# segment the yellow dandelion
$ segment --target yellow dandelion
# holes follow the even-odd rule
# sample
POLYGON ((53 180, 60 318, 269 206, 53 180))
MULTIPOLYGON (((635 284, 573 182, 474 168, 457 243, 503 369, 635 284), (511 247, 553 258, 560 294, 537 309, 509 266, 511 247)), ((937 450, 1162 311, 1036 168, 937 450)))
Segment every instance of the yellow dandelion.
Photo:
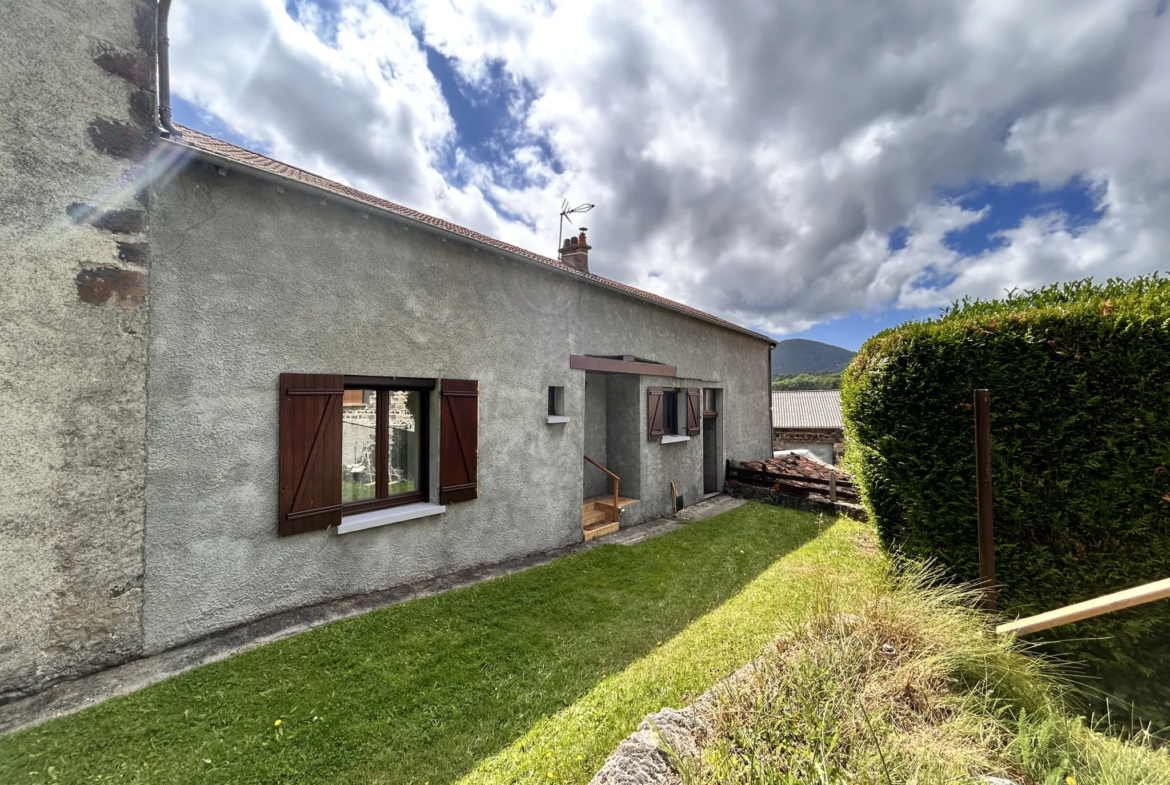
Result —
POLYGON ((554 776, 553 772, 549 771, 546 776, 550 779, 552 779, 554 776))
POLYGON ((577 759, 578 761, 582 761, 584 760, 584 756, 582 755, 577 755, 577 759))
POLYGON ((276 719, 274 723, 274 726, 280 726, 282 721, 280 719, 276 719))
POLYGON ((1067 776, 1066 781, 1067 785, 1077 785, 1075 777, 1071 776, 1067 776))

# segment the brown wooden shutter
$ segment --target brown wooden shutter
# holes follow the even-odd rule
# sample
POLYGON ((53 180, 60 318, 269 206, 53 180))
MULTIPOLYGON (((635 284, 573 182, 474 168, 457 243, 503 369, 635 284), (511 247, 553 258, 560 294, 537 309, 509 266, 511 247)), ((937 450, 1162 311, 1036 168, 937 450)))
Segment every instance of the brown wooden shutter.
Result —
POLYGON ((699 434, 701 430, 701 388, 687 388, 686 392, 687 400, 686 432, 688 436, 694 436, 699 434))
POLYGON ((648 401, 648 440, 652 441, 664 435, 663 418, 663 387, 651 387, 647 389, 648 401))
POLYGON ((281 537, 323 529, 341 524, 342 478, 341 474, 343 377, 339 375, 281 374, 280 381, 279 465, 280 487, 278 532, 281 537))
POLYGON ((442 379, 441 386, 440 456, 440 505, 477 499, 478 494, 477 472, 478 462, 478 395, 479 385, 477 381, 442 379))

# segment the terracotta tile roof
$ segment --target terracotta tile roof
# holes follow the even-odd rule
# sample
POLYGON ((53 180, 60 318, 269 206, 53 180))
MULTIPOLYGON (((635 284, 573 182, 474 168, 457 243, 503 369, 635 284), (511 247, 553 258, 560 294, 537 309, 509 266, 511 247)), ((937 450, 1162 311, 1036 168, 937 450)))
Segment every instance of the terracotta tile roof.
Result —
POLYGON ((180 142, 190 147, 279 176, 350 198, 389 212, 468 238, 549 266, 611 289, 651 301, 673 310, 771 342, 769 337, 689 306, 619 282, 579 270, 559 261, 501 241, 441 219, 363 192, 345 185, 253 152, 184 126, 176 125, 182 135, 180 142))
POLYGON ((773 427, 784 428, 843 428, 839 390, 812 390, 808 391, 772 391, 773 427))

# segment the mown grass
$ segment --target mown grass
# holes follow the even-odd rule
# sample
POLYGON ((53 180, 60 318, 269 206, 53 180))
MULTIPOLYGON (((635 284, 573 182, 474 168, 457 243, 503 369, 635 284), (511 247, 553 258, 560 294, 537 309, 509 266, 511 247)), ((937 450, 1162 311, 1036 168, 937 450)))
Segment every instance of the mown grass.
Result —
POLYGON ((834 591, 844 604, 867 602, 879 590, 881 563, 864 525, 751 503, 731 512, 632 547, 605 546, 512 576, 345 620, 202 668, 88 710, 0 739, 0 782, 246 783, 585 783, 643 715, 667 705, 680 706, 759 653, 768 640, 815 614, 824 591, 834 591))
POLYGON ((1074 695, 1048 661, 1028 653, 1020 642, 996 637, 977 605, 977 593, 954 586, 940 586, 933 573, 914 567, 888 576, 886 593, 860 609, 827 593, 822 612, 769 646, 757 662, 717 688, 713 699, 698 706, 707 726, 699 754, 684 753, 678 760, 685 785, 786 785, 857 782, 914 785, 933 783, 978 783, 988 776, 1048 785, 1165 785, 1170 782, 1170 755, 1154 749, 1148 735, 1139 734, 1126 741, 1096 731, 1075 713, 1074 695))

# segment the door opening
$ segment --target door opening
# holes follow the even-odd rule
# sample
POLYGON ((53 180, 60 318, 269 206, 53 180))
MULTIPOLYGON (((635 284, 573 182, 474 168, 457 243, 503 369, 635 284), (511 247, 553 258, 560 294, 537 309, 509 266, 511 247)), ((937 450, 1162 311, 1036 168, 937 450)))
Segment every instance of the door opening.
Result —
POLYGON ((702 415, 704 494, 716 494, 720 489, 720 457, 718 453, 718 441, 717 437, 718 419, 716 404, 717 390, 708 388, 703 390, 703 410, 702 415))

